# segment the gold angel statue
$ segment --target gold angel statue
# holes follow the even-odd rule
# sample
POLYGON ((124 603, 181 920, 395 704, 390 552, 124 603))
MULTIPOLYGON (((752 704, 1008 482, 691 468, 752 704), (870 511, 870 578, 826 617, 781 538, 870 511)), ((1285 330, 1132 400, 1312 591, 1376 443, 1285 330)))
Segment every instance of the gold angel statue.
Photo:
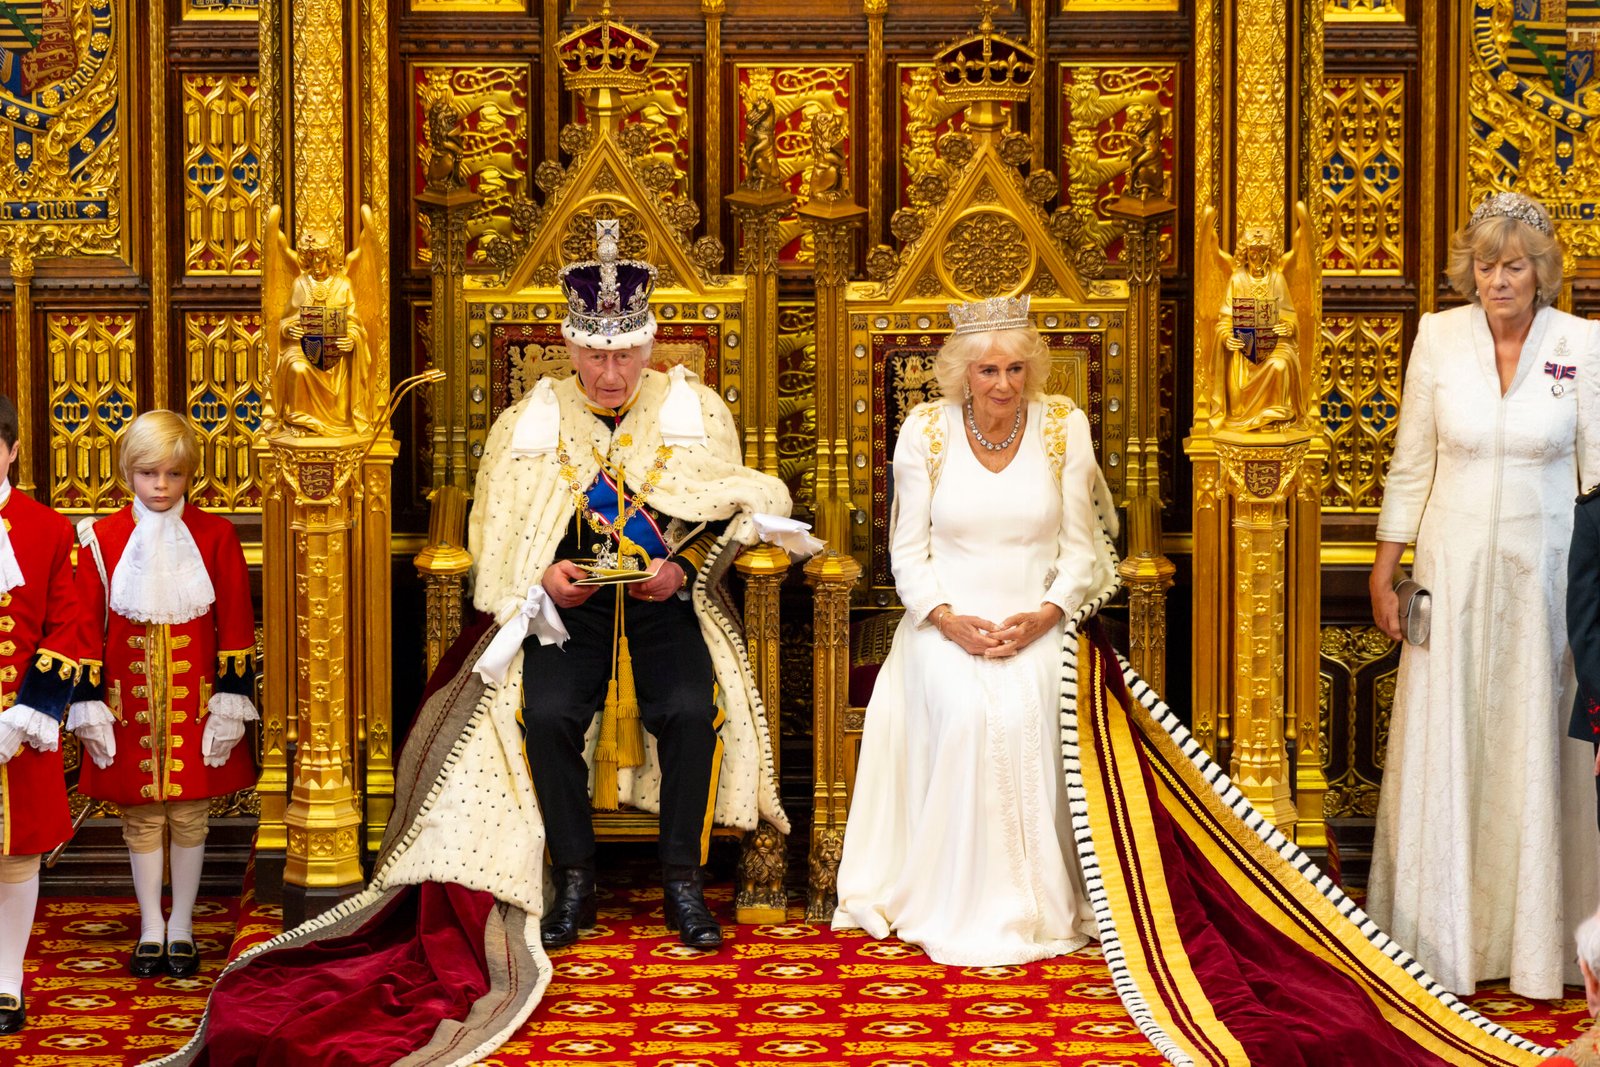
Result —
POLYGON ((1196 300, 1200 321, 1197 337, 1209 345, 1204 379, 1200 384, 1197 420, 1211 430, 1278 430, 1304 424, 1309 414, 1304 347, 1311 335, 1309 319, 1316 281, 1310 260, 1316 243, 1306 206, 1300 202, 1295 208, 1296 228, 1293 248, 1279 266, 1272 236, 1262 228, 1246 229, 1237 258, 1220 250, 1215 210, 1208 208, 1201 218, 1202 250, 1196 300))
POLYGON ((302 232, 299 250, 293 249, 282 227, 282 208, 276 205, 268 211, 263 269, 263 308, 281 308, 263 423, 264 432, 334 437, 369 433, 386 398, 386 377, 374 363, 373 347, 361 311, 382 310, 378 268, 381 253, 370 207, 362 207, 358 244, 336 271, 332 241, 328 235, 312 229, 302 232))

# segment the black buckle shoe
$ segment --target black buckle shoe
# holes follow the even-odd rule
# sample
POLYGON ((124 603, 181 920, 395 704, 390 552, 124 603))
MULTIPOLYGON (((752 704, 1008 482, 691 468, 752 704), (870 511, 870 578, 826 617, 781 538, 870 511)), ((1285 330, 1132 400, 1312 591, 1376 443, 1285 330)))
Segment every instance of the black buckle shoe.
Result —
POLYGON ((168 974, 175 978, 187 978, 197 973, 200 963, 199 953, 194 943, 190 940, 169 941, 166 947, 166 969, 168 974))
POLYGON ((596 924, 597 910, 594 871, 588 868, 558 867, 553 870, 556 893, 550 912, 541 920, 541 941, 546 949, 565 947, 578 941, 581 929, 591 928, 596 924))
POLYGON ((19 995, 0 994, 0 1035, 16 1033, 24 1028, 26 1022, 25 999, 19 995))
POLYGON ((678 932, 680 941, 687 947, 704 950, 718 950, 722 944, 721 928, 708 909, 703 897, 703 873, 697 868, 689 878, 665 880, 663 891, 664 900, 663 917, 667 930, 678 932))
POLYGON ((152 978, 166 969, 166 947, 160 942, 140 941, 136 946, 129 963, 129 971, 135 978, 152 978))

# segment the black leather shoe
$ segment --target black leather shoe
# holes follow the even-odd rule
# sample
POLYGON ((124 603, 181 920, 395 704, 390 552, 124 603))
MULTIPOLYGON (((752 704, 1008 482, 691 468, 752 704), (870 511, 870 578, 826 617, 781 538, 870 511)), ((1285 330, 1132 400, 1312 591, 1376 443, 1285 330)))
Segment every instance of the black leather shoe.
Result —
POLYGON ((557 867, 553 871, 556 892, 551 911, 541 920, 541 941, 546 949, 565 947, 578 941, 581 930, 595 926, 597 911, 594 871, 590 868, 557 867))
POLYGON ((664 882, 664 922, 668 930, 678 932, 680 941, 688 947, 705 950, 720 949, 722 942, 721 928, 708 909, 703 897, 703 872, 696 868, 687 879, 670 878, 664 882))
POLYGON ((153 977, 166 970, 166 948, 162 943, 142 941, 136 945, 129 963, 129 970, 132 975, 139 978, 153 977))
POLYGON ((169 941, 166 947, 166 972, 174 978, 185 978, 193 976, 199 970, 200 958, 196 946, 189 940, 169 941))
POLYGON ((24 1028, 26 1021, 25 1000, 20 996, 14 996, 7 994, 0 994, 0 1034, 10 1034, 18 1032, 24 1028))

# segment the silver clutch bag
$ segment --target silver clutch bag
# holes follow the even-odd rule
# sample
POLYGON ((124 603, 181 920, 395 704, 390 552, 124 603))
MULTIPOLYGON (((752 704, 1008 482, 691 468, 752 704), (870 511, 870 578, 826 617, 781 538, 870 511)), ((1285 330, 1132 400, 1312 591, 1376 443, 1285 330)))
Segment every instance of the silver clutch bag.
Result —
POLYGON ((1399 623, 1405 642, 1420 646, 1426 645, 1429 637, 1431 614, 1431 593, 1412 578, 1404 578, 1396 584, 1395 590, 1399 600, 1399 623))

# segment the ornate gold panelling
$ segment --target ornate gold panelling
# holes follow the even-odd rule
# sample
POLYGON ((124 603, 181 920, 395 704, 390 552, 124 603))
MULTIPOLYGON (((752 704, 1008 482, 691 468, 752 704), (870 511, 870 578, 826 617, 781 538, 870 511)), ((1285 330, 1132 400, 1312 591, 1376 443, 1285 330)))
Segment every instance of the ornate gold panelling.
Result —
MULTIPOLYGON (((1111 217, 1106 207, 1126 192, 1130 151, 1139 141, 1139 128, 1146 122, 1160 122, 1161 166, 1168 198, 1181 195, 1172 173, 1179 133, 1177 100, 1178 70, 1175 64, 1131 66, 1090 63, 1061 63, 1060 69, 1062 129, 1061 204, 1072 212, 1085 238, 1106 253, 1109 262, 1121 262, 1123 223, 1111 217)), ((1162 265, 1176 263, 1171 225, 1161 230, 1162 265)))
POLYGON ((58 509, 106 512, 122 506, 129 498, 118 482, 113 455, 114 441, 139 409, 135 374, 137 317, 127 312, 50 313, 46 318, 50 411, 50 467, 48 501, 58 509))
POLYGON ((1239 58, 1234 73, 1234 167, 1236 175, 1235 248, 1243 247, 1245 232, 1252 227, 1267 227, 1273 249, 1284 247, 1284 183, 1290 172, 1285 167, 1287 146, 1284 134, 1288 107, 1285 71, 1288 58, 1288 22, 1285 0, 1234 0, 1234 14, 1237 36, 1234 51, 1239 58))
POLYGON ((260 10, 260 0, 183 0, 182 18, 186 19, 203 20, 257 20, 260 10))
MULTIPOLYGON (((774 110, 772 135, 778 180, 796 198, 795 209, 810 201, 813 120, 820 115, 835 115, 843 120, 845 134, 835 147, 848 159, 855 136, 850 111, 855 69, 848 65, 819 66, 770 64, 739 64, 735 74, 739 95, 735 127, 747 131, 747 118, 754 100, 770 96, 774 110)), ((810 263, 813 259, 809 236, 794 210, 779 219, 779 264, 810 263)), ((742 154, 735 184, 745 183, 748 169, 746 157, 742 154)))
POLYGON ((494 12, 501 13, 520 13, 528 10, 528 0, 409 0, 409 9, 414 12, 433 13, 494 12))
POLYGON ((897 209, 912 202, 912 185, 926 173, 948 179, 949 168, 938 156, 936 146, 940 137, 960 127, 964 105, 946 100, 940 92, 936 71, 932 63, 902 63, 897 68, 898 111, 900 123, 897 171, 899 178, 894 205, 897 209))
POLYGON ((1066 11, 1091 13, 1114 12, 1174 12, 1180 10, 1179 0, 1061 0, 1061 10, 1066 11))
MULTIPOLYGON (((650 87, 627 96, 619 126, 642 125, 649 134, 649 148, 640 158, 647 163, 657 161, 671 168, 672 181, 663 191, 663 197, 682 197, 690 194, 694 180, 694 151, 692 118, 695 114, 692 86, 693 67, 687 63, 653 63, 646 73, 650 87)), ((574 97, 574 122, 585 123, 587 119, 581 97, 574 97)))
POLYGON ((1532 13, 1545 16, 1536 20, 1523 12, 1534 5, 1472 0, 1468 49, 1467 205, 1458 212, 1461 216, 1488 192, 1514 188, 1542 201, 1553 216, 1568 254, 1580 258, 1600 257, 1600 143, 1597 139, 1600 81, 1596 76, 1597 28, 1593 21, 1566 14, 1567 5, 1546 3, 1532 13))
POLYGON ((1324 82, 1324 99, 1329 136, 1323 152, 1323 187, 1329 206, 1330 229, 1324 236, 1322 252, 1324 275, 1401 275, 1404 269, 1405 197, 1407 185, 1404 179, 1405 78, 1397 74, 1328 75, 1324 82))
POLYGON ((1405 17, 1405 0, 1325 0, 1324 16, 1327 21, 1402 21, 1405 17))
MULTIPOLYGON (((511 239, 513 202, 527 196, 527 177, 530 165, 529 102, 531 71, 528 63, 499 65, 416 64, 411 71, 412 97, 412 193, 417 195, 425 189, 436 136, 448 136, 457 142, 461 169, 470 190, 484 198, 467 221, 467 267, 489 266, 488 247, 496 240, 511 239), (430 130, 429 111, 438 100, 451 101, 458 119, 454 129, 430 130)), ((416 211, 413 229, 413 264, 420 265, 430 262, 426 216, 416 211)))
POLYGON ((0 191, 0 230, 14 230, 22 223, 31 229, 35 255, 127 255, 121 223, 126 211, 126 176, 123 161, 127 101, 121 72, 128 46, 126 8, 121 0, 71 0, 26 6, 0 25, 0 191))
POLYGON ((264 385, 261 368, 263 329, 259 312, 191 312, 184 315, 187 376, 186 411, 201 439, 203 458, 189 497, 200 506, 227 511, 252 511, 260 508, 261 493, 255 482, 251 450, 252 437, 259 428, 264 385))
POLYGON ((1398 669, 1398 645, 1373 626, 1322 626, 1320 633, 1319 698, 1322 763, 1329 785, 1323 801, 1325 818, 1375 816, 1398 669))
POLYGON ((1322 418, 1331 442, 1331 456, 1323 477, 1322 508, 1346 511, 1376 511, 1381 504, 1382 477, 1393 451, 1398 422, 1402 376, 1401 355, 1403 316, 1396 314, 1325 312, 1322 324, 1323 357, 1317 361, 1321 376, 1318 386, 1322 418))
POLYGON ((778 306, 777 369, 778 426, 777 431, 779 475, 789 487, 797 511, 813 514, 816 504, 816 472, 817 420, 815 407, 816 365, 815 305, 809 301, 781 301, 778 306))
POLYGON ((254 73, 216 73, 185 73, 181 79, 184 140, 185 238, 185 270, 191 275, 259 274, 262 224, 258 109, 259 77, 254 73))

